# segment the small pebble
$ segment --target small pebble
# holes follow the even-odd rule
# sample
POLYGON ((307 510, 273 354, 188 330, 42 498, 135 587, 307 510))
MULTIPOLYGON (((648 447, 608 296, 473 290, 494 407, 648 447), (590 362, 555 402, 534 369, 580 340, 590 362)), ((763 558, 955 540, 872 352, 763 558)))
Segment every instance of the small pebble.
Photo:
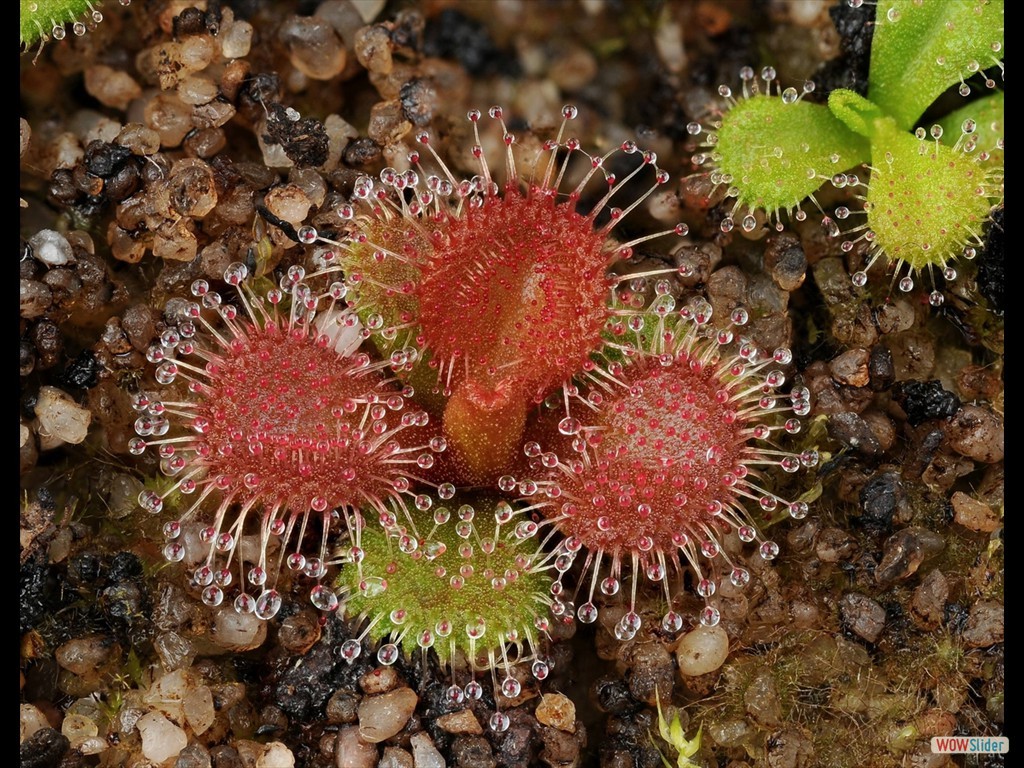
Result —
POLYGON ((102 64, 95 64, 86 68, 84 75, 84 85, 88 93, 106 106, 121 110, 126 110, 131 101, 141 96, 142 89, 132 76, 125 71, 117 70, 102 64))
POLYGON ((971 365, 965 365, 956 372, 956 385, 964 400, 994 400, 1003 389, 1001 372, 989 366, 971 365))
POLYGON ((39 708, 29 703, 22 703, 20 706, 20 741, 23 742, 31 736, 37 731, 41 729, 50 727, 48 720, 39 708))
POLYGON ((189 639, 173 631, 167 631, 156 636, 153 641, 154 647, 165 670, 170 671, 189 667, 196 654, 195 648, 189 639))
POLYGON ((187 71, 192 72, 204 69, 211 63, 216 53, 216 46, 211 35, 191 35, 183 40, 181 44, 181 61, 187 71))
POLYGON ((154 312, 147 304, 133 304, 126 309, 122 317, 121 326, 128 338, 133 348, 139 351, 145 351, 155 335, 155 327, 154 312))
POLYGON ((144 109, 144 121, 147 126, 158 133, 163 148, 171 148, 179 146, 193 126, 192 121, 192 107, 181 101, 176 94, 164 92, 154 95, 147 103, 144 109))
POLYGON ((994 600, 978 600, 971 608, 967 621, 962 632, 962 638, 966 646, 970 648, 982 648, 1003 642, 1004 636, 1004 608, 1003 604, 994 600))
POLYGON ((401 687, 383 694, 364 698, 360 703, 358 710, 359 725, 358 729, 359 737, 364 741, 370 743, 378 743, 393 736, 403 728, 414 712, 418 699, 416 693, 408 687, 401 687))
POLYGON ((931 376, 935 366, 935 355, 934 338, 930 333, 915 329, 900 334, 890 339, 888 345, 893 357, 897 380, 922 380, 927 379, 931 376))
POLYGON ((157 712, 149 712, 141 717, 136 724, 142 738, 142 754, 149 760, 158 765, 176 756, 186 747, 188 740, 186 732, 174 724, 163 715, 157 712))
POLYGON ((53 298, 51 289, 40 281, 21 278, 20 283, 20 316, 25 319, 32 319, 42 316, 50 308, 53 298))
POLYGON ((310 168, 293 168, 288 175, 288 181, 302 188, 312 205, 318 207, 322 205, 326 197, 327 187, 320 173, 310 168))
POLYGON ((371 109, 370 119, 367 131, 370 138, 382 146, 388 146, 396 143, 412 130, 412 124, 406 117, 400 101, 396 100, 377 102, 371 109))
MULTIPOLYGON (((452 768, 497 768, 498 764, 490 744, 485 737, 464 735, 453 739, 450 749, 452 768)), ((502 756, 510 765, 514 764, 510 751, 506 751, 503 741, 502 756)))
POLYGON ((97 735, 86 739, 79 744, 77 748, 83 755, 92 755, 99 754, 107 750, 110 745, 105 737, 97 735))
POLYGON ((777 233, 769 236, 766 240, 764 259, 766 268, 775 284, 780 288, 787 291, 793 291, 800 287, 806 278, 807 260, 799 238, 789 233, 777 233))
POLYGON ((115 139, 116 143, 129 149, 135 156, 147 156, 155 154, 160 148, 160 135, 153 129, 139 123, 129 123, 124 126, 115 139))
POLYGON ((72 248, 66 237, 54 230, 44 229, 29 237, 29 244, 32 248, 34 257, 50 267, 62 266, 75 261, 72 248))
POLYGON ((247 768, 238 752, 234 747, 226 745, 220 745, 211 748, 210 753, 212 768, 247 768))
POLYGON ((880 636, 885 624, 886 614, 885 609, 872 599, 864 595, 856 593, 847 593, 840 601, 839 607, 840 617, 844 625, 852 632, 868 642, 873 643, 877 641, 880 636))
POLYGON ((76 403, 63 391, 54 387, 45 385, 40 387, 39 396, 35 406, 35 412, 40 424, 40 433, 67 443, 78 444, 84 441, 92 418, 91 412, 76 403))
POLYGON ((189 219, 180 219, 176 224, 168 220, 159 229, 152 243, 152 251, 155 258, 173 261, 190 262, 194 260, 198 251, 198 243, 195 236, 188 227, 189 219))
POLYGON ((576 713, 575 706, 571 699, 561 694, 554 694, 544 694, 536 708, 535 715, 538 721, 544 725, 551 726, 570 733, 575 733, 575 725, 576 713))
MULTIPOLYGON (((467 709, 463 709, 458 711, 443 715, 437 718, 436 724, 443 730, 449 733, 456 734, 465 734, 478 735, 483 733, 482 726, 471 710, 467 709)), ((536 716, 540 719, 540 713, 536 716)))
POLYGON ((115 647, 113 638, 100 634, 93 634, 69 640, 57 648, 54 655, 57 662, 62 668, 81 676, 89 676, 94 674, 111 658, 111 654, 115 647))
POLYGON ((212 768, 212 764, 210 752, 206 747, 196 741, 190 741, 190 743, 182 750, 174 764, 173 768, 212 768))
POLYGON ((960 454, 979 462, 990 463, 1002 460, 1004 455, 1004 426, 1002 418, 986 408, 969 404, 963 406, 950 421, 948 436, 950 446, 960 454))
POLYGON ((414 758, 407 750, 397 747, 393 747, 389 746, 384 748, 384 753, 380 761, 377 765, 377 768, 415 768, 414 758))
POLYGON ((210 633, 211 639, 220 647, 233 651, 251 650, 260 646, 267 636, 267 623, 259 619, 253 614, 240 614, 234 610, 233 606, 226 605, 221 607, 216 611, 210 633))
POLYGON ((539 756, 543 764, 552 768, 563 766, 570 766, 579 764, 580 749, 579 737, 551 727, 544 727, 539 730, 543 746, 539 756))
POLYGON ((637 700, 652 704, 656 702, 659 694, 662 700, 670 699, 673 687, 674 672, 671 655, 664 645, 659 642, 638 642, 625 647, 625 653, 621 654, 620 659, 630 669, 627 679, 631 695, 637 700))
POLYGON ((94 720, 84 715, 76 713, 70 713, 65 716, 60 731, 68 738, 71 749, 79 749, 84 742, 98 735, 98 726, 94 720))
POLYGON ((743 700, 746 711, 755 721, 764 726, 771 727, 777 727, 783 723, 782 705, 774 678, 768 670, 764 670, 755 677, 747 687, 743 694, 743 700))
POLYGON ((321 627, 317 615, 311 610, 297 613, 287 617, 281 624, 278 633, 278 641, 285 650, 296 656, 303 656, 321 637, 321 627))
POLYGON ((328 22, 314 16, 290 16, 282 25, 278 34, 280 39, 289 50, 291 64, 308 77, 315 80, 328 80, 341 73, 345 66, 347 58, 346 50, 342 41, 328 22))
POLYGON ((861 414, 861 417, 868 426, 881 448, 883 452, 890 450, 894 444, 896 439, 896 428, 891 419, 883 413, 877 410, 869 409, 861 414))
POLYGON ((350 691, 339 689, 331 696, 327 703, 325 713, 329 723, 352 723, 357 721, 359 699, 358 695, 350 691))
POLYGON ((222 55, 228 59, 236 59, 246 57, 250 50, 253 34, 253 28, 251 24, 245 21, 237 20, 221 32, 219 37, 222 55))
POLYGON ((382 26, 375 25, 362 28, 356 35, 355 53, 358 60, 369 72, 381 75, 389 74, 393 68, 392 53, 392 43, 387 29, 382 26))
POLYGON ((944 617, 945 608, 949 595, 949 583, 942 571, 938 569, 934 569, 923 579, 921 583, 914 591, 911 603, 911 609, 914 616, 925 629, 929 630, 936 629, 941 623, 944 617))
POLYGON ((848 308, 837 310, 831 328, 836 340, 846 347, 855 347, 868 348, 874 345, 878 339, 878 332, 872 318, 872 314, 869 306, 866 302, 859 305, 852 311, 848 308))
POLYGON ((292 752, 284 743, 274 741, 267 744, 266 749, 263 753, 256 761, 255 768, 294 768, 295 764, 295 758, 292 752))
POLYGON ((852 559, 857 552, 858 548, 855 538, 845 530, 835 527, 827 527, 819 532, 815 546, 815 553, 821 562, 836 563, 852 559))
POLYGON ((179 84, 177 91, 179 97, 183 103, 195 106, 206 104, 215 98, 218 93, 217 85, 208 77, 204 75, 190 75, 179 84))
POLYGON ((888 347, 882 344, 872 346, 869 364, 870 387, 873 391, 880 392, 889 389, 895 381, 895 370, 891 352, 888 347))
POLYGON ((280 219, 297 226, 301 225, 306 219, 312 202, 300 186, 293 184, 285 184, 274 188, 267 193, 264 203, 269 211, 280 219))
POLYGON ((726 660, 729 650, 729 640, 725 629, 720 626, 709 627, 699 626, 679 639, 675 652, 679 667, 679 671, 682 676, 696 677, 719 669, 726 660))
POLYGON ((362 676, 359 681, 360 688, 368 695, 373 695, 385 693, 397 687, 399 683, 399 677, 397 671, 391 666, 376 667, 362 676))
POLYGON ((411 745, 415 768, 446 768, 446 763, 443 757, 436 747, 428 734, 424 732, 414 734, 411 738, 411 745))
POLYGON ((853 412, 845 411, 830 416, 827 425, 828 433, 831 438, 838 441, 851 448, 869 456, 876 456, 882 453, 882 447, 870 426, 859 414, 853 412))
POLYGON ((905 492, 899 474, 895 472, 888 471, 875 474, 860 489, 859 498, 862 514, 858 521, 871 532, 887 533, 891 528, 894 516, 899 505, 904 500, 905 492))
POLYGON ((29 123, 22 117, 20 120, 20 156, 23 156, 30 145, 31 135, 31 128, 29 123))
POLYGON ((908 330, 914 325, 915 313, 912 305, 906 299, 894 299, 881 304, 875 311, 875 321, 881 333, 886 334, 893 334, 908 330))
MULTIPOLYGON (((56 365, 62 359, 64 346, 64 336, 57 324, 43 317, 31 330, 28 335, 35 347, 35 351, 38 357, 37 364, 40 369, 50 368, 56 365)), ((41 437, 51 438, 55 445, 63 442, 63 436, 41 429, 39 433, 41 437)), ((69 399, 69 407, 78 408, 69 399)), ((88 419, 87 415, 79 416, 88 419)))
POLYGON ((380 145, 368 137, 361 137, 349 142, 342 154, 345 163, 350 166, 357 167, 365 165, 370 165, 378 161, 382 155, 382 150, 380 145))
POLYGON ((838 383, 858 387, 866 386, 869 382, 869 353, 867 349, 855 348, 843 352, 828 364, 833 377, 838 383))
POLYGON ((960 491, 956 491, 950 499, 954 510, 954 518, 955 522, 971 530, 986 533, 990 533, 1000 526, 1000 519, 996 512, 986 504, 971 497, 960 491))
POLYGON ((225 125, 236 113, 235 106, 223 100, 213 100, 208 103, 192 107, 190 114, 192 125, 199 130, 217 128, 225 125))
POLYGON ((167 184, 172 210, 183 216, 201 220, 215 208, 218 198, 213 173, 209 165, 201 160, 193 158, 186 158, 175 162, 168 179, 167 184))
POLYGON ((188 724, 196 735, 201 735, 213 725, 216 715, 216 711, 211 690, 207 685, 199 685, 188 692, 182 700, 182 709, 188 724))
POLYGON ((814 745, 809 734, 798 727, 790 726, 774 732, 767 736, 766 745, 767 745, 766 758, 768 768, 810 768, 818 764, 815 758, 814 745))
POLYGON ((41 158, 45 171, 49 173, 57 169, 73 169, 79 164, 84 155, 84 150, 78 138, 72 132, 63 132, 53 139, 47 148, 45 157, 41 158))
POLYGON ((364 23, 369 24, 376 18, 383 9, 387 0, 350 0, 351 4, 357 11, 364 23))
POLYGON ((874 572, 875 581, 879 586, 887 587, 914 574, 925 559, 942 551, 945 546, 945 538, 939 534, 922 527, 912 526, 896 532, 884 544, 882 558, 874 572))

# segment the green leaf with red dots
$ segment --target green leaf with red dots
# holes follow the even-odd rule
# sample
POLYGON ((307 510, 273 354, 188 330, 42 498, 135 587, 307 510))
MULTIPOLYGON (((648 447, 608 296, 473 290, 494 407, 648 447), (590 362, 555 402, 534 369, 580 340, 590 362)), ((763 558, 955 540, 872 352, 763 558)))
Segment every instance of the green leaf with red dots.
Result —
POLYGON ((796 207, 836 173, 847 170, 870 159, 869 144, 833 116, 825 106, 804 101, 761 94, 742 99, 723 116, 713 151, 723 183, 736 188, 737 207, 765 211, 773 215, 796 207))
POLYGON ((975 123, 974 135, 977 153, 988 153, 988 159, 981 160, 986 167, 1001 168, 1004 163, 1004 151, 1002 147, 1004 136, 1004 93, 999 91, 964 106, 937 122, 943 129, 947 141, 959 135, 964 129, 965 121, 970 120, 975 123))
POLYGON ((408 655, 417 646, 434 648, 443 665, 464 657, 477 668, 489 668, 505 663, 504 645, 515 642, 528 655, 539 639, 536 626, 547 619, 551 578, 546 568, 540 566, 543 556, 535 526, 506 502, 483 495, 465 494, 437 505, 430 511, 398 512, 387 530, 376 523, 363 526, 357 536, 358 557, 340 571, 335 586, 347 595, 345 610, 347 617, 368 617, 367 633, 374 642, 405 640, 402 647, 408 655))
POLYGON ((986 171, 973 156, 931 138, 919 138, 902 130, 891 117, 874 122, 872 141, 872 174, 866 202, 868 228, 875 233, 875 242, 891 261, 908 263, 914 271, 943 266, 949 259, 958 257, 967 246, 977 243, 992 206, 987 196, 992 187, 986 181, 986 171))
POLYGON ((871 179, 865 206, 868 228, 873 234, 876 245, 890 261, 908 264, 914 271, 943 266, 969 246, 977 245, 994 199, 1002 195, 980 153, 969 152, 955 141, 941 144, 942 129, 928 132, 921 128, 913 135, 903 130, 895 118, 887 114, 875 103, 849 90, 838 89, 829 96, 829 110, 854 132, 871 141, 871 179))
POLYGON ((897 120, 897 125, 904 130, 912 128, 923 112, 948 88, 966 80, 979 71, 1002 65, 1004 39, 1003 0, 883 0, 877 7, 870 68, 868 98, 897 120))

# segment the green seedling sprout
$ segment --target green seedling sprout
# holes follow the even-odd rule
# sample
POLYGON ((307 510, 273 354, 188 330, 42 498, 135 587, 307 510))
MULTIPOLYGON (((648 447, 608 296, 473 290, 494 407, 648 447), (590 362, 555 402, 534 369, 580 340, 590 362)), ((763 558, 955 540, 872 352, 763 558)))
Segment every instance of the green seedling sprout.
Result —
MULTIPOLYGON (((666 720, 660 701, 660 695, 656 689, 656 704, 658 716, 659 737, 677 750, 677 759, 674 768, 699 768, 700 764, 689 759, 700 750, 703 726, 699 727, 695 736, 691 739, 686 738, 678 712, 674 713, 671 723, 666 720)), ((662 763, 667 768, 673 768, 672 763, 661 753, 662 763)))

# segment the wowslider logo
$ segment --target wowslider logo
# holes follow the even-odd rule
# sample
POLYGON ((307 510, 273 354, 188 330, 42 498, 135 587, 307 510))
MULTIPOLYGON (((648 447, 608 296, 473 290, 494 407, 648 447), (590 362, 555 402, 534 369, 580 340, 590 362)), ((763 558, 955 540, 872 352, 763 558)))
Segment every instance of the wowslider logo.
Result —
POLYGON ((931 752, 938 754, 1003 754, 1008 752, 1008 737, 979 737, 936 736, 931 738, 931 752))

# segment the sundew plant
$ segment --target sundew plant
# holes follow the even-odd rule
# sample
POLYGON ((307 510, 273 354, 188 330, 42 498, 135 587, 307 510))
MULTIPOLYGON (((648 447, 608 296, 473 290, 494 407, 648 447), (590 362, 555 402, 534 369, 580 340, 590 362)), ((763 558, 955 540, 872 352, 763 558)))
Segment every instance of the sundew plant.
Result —
MULTIPOLYGON (((711 116, 687 123, 675 156, 668 135, 636 139, 586 126, 602 110, 565 105, 534 124, 497 106, 472 110, 469 91, 386 142, 363 137, 339 115, 311 116, 318 71, 307 61, 287 78, 270 71, 289 44, 306 52, 306 33, 245 61, 257 27, 283 10, 267 2, 245 19, 219 4, 164 15, 133 64, 146 87, 112 83, 118 58, 87 71, 83 90, 128 122, 49 173, 47 198, 85 221, 112 207, 100 256, 140 267, 138 284, 165 269, 139 306, 152 315, 115 387, 124 400, 122 433, 119 450, 146 480, 130 487, 131 510, 159 542, 163 574, 181 580, 195 610, 262 630, 305 612, 320 638, 346 675, 374 666, 437 687, 443 710, 488 709, 489 738, 519 738, 530 687, 570 679, 558 638, 594 631, 603 652, 659 645, 669 689, 628 695, 657 709, 657 731, 679 768, 697 765, 716 731, 710 719, 688 739, 679 711, 661 710, 680 674, 694 695, 744 642, 738 629, 774 579, 792 578, 793 546, 780 520, 804 521, 825 485, 857 458, 818 452, 831 412, 817 400, 840 376, 815 374, 788 311, 789 291, 775 274, 751 275, 745 251, 765 224, 780 232, 815 208, 859 289, 888 268, 891 294, 925 283, 918 319, 945 301, 944 288, 979 250, 1003 197, 1003 0, 889 0, 877 4, 867 90, 835 89, 817 104, 814 83, 782 88, 773 67, 741 69, 739 89, 722 84, 711 116), (696 238, 671 182, 689 153, 727 203, 696 238), (723 265, 698 280, 681 249, 716 249, 723 265), (686 637, 717 664, 684 672, 686 637), (711 284, 732 272, 734 285, 711 284)), ((51 55, 100 40, 75 40, 103 18, 89 0, 22 0, 21 46, 51 55)), ((23 245, 23 321, 44 316, 53 290, 38 286, 63 255, 44 268, 28 243, 23 245)), ((318 26, 340 51, 337 71, 373 72, 346 41, 298 5, 289 23, 318 26)), ((867 361, 848 377, 843 393, 885 401, 897 374, 875 389, 867 361)), ((396 48, 391 20, 357 27, 352 37, 379 36, 371 54, 396 48)), ((70 130, 55 139, 45 124, 34 141, 78 148, 70 130)), ((116 349, 115 322, 96 349, 116 349)), ((54 241, 75 239, 50 230, 37 249, 54 241)), ((354 89, 384 82, 352 75, 354 89)), ((868 0, 846 0, 866 14, 868 0)))

